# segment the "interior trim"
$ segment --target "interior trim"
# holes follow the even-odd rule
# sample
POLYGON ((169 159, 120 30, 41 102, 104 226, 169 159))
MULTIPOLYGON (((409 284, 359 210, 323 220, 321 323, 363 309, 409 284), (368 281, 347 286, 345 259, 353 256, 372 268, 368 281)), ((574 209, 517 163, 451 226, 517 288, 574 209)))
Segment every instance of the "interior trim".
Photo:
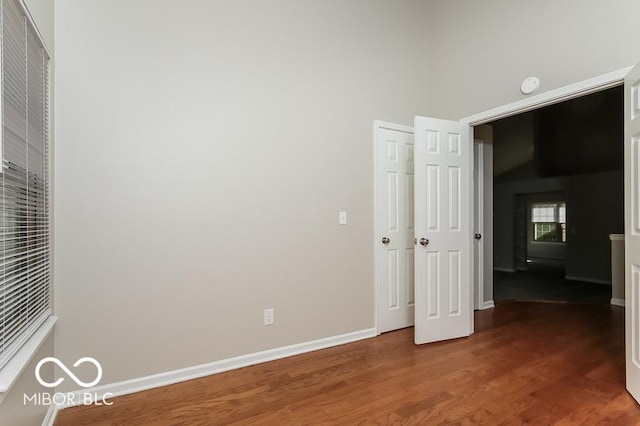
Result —
POLYGON ((376 330, 371 328, 339 335, 320 339, 239 356, 204 364, 142 377, 80 390, 71 393, 74 397, 66 397, 65 401, 75 401, 79 403, 62 405, 51 404, 42 424, 44 426, 53 426, 58 412, 62 409, 81 404, 83 393, 90 393, 96 396, 95 400, 103 400, 173 384, 275 360, 370 338, 376 337, 376 330))
POLYGON ((622 85, 625 77, 632 67, 628 67, 549 91, 498 107, 463 118, 461 121, 467 123, 471 126, 475 126, 487 123, 510 116, 536 109, 568 100, 617 86, 622 85))

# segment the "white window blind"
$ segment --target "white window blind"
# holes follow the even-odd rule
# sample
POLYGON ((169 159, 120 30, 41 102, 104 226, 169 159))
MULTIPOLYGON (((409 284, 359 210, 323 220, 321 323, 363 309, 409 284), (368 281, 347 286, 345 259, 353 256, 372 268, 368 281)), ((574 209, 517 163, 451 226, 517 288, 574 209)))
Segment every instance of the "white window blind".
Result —
POLYGON ((531 212, 531 221, 533 224, 533 241, 556 242, 566 242, 566 202, 554 202, 552 203, 537 203, 532 205, 531 212))
POLYGON ((557 204, 535 204, 532 210, 532 221, 535 223, 556 222, 557 217, 556 216, 557 204))
POLYGON ((48 157, 49 153, 49 55, 20 0, 1 0, 1 46, 2 92, 1 99, 2 133, 1 137, 2 165, 0 182, 0 368, 8 361, 51 314, 50 299, 49 177, 48 157))
POLYGON ((557 223, 566 223, 566 204, 562 201, 557 203, 542 203, 534 204, 532 208, 532 222, 537 223, 548 223, 552 222, 557 223))

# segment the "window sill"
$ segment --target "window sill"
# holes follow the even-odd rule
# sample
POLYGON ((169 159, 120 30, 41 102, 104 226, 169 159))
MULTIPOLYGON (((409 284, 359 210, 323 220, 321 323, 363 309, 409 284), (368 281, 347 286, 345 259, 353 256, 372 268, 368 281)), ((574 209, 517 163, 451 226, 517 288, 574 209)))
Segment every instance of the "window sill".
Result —
POLYGON ((547 244, 566 244, 566 241, 535 241, 533 240, 529 242, 535 245, 536 244, 542 245, 547 244))
POLYGON ((4 400, 9 391, 17 381, 25 369, 29 364, 45 341, 51 333, 58 317, 52 316, 47 319, 20 349, 0 371, 0 403, 4 400))

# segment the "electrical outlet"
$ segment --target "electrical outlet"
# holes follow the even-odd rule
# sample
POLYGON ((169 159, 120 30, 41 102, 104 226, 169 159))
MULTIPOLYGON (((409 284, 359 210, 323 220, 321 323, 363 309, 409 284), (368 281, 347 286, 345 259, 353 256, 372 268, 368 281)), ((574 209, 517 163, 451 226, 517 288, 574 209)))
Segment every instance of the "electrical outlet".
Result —
POLYGON ((265 309, 264 312, 264 325, 273 325, 274 323, 274 309, 272 308, 268 309, 265 309))

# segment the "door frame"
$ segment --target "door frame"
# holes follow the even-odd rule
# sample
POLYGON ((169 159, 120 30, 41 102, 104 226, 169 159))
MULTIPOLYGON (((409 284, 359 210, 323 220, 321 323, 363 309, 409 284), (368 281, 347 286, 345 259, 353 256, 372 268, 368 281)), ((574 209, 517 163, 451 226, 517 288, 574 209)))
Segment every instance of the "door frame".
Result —
MULTIPOLYGON (((474 140, 474 127, 504 118, 544 107, 593 93, 601 91, 624 84, 624 78, 633 67, 629 66, 624 68, 571 84, 481 112, 460 119, 460 122, 465 123, 471 128, 471 140, 474 140)), ((413 127, 404 125, 377 120, 373 124, 373 170, 374 174, 373 185, 374 192, 373 203, 374 219, 373 240, 374 262, 373 266, 374 276, 374 319, 376 335, 379 335, 379 314, 378 309, 379 297, 379 282, 377 274, 377 265, 378 259, 376 246, 377 242, 375 237, 378 224, 378 220, 376 208, 377 204, 377 169, 375 155, 377 131, 379 127, 395 130, 413 132, 413 127)), ((484 257, 493 256, 493 250, 485 250, 484 257)), ((471 286, 471 300, 473 300, 473 286, 471 286)), ((473 185, 473 172, 470 176, 473 185)), ((472 223, 476 219, 472 217, 472 223)))
POLYGON ((412 126, 403 125, 379 120, 375 120, 373 124, 373 173, 374 177, 373 182, 373 202, 374 220, 373 237, 374 271, 374 312, 375 334, 380 336, 380 314, 379 310, 380 292, 380 281, 378 275, 378 264, 380 260, 378 254, 378 248, 377 233, 379 222, 377 207, 378 203, 378 195, 377 191, 378 185, 378 166, 376 158, 378 139, 378 129, 385 129, 394 131, 405 132, 413 134, 414 130, 412 126))
POLYGON ((633 68, 630 66, 556 89, 545 92, 514 102, 491 109, 460 119, 460 121, 466 123, 472 127, 487 123, 514 115, 541 108, 593 93, 605 90, 613 87, 620 86, 624 83, 624 78, 628 72, 633 68))
POLYGON ((481 223, 481 238, 478 245, 474 245, 474 260, 477 255, 481 262, 480 268, 474 270, 472 277, 474 281, 474 287, 478 287, 478 291, 474 295, 474 301, 478 306, 477 310, 483 310, 495 307, 493 296, 493 178, 493 150, 488 148, 492 143, 493 139, 493 131, 480 135, 474 131, 474 157, 476 153, 475 147, 477 143, 481 159, 474 159, 474 166, 479 164, 479 174, 474 169, 474 174, 480 181, 475 183, 473 191, 474 205, 478 199, 480 218, 474 216, 474 223, 481 223), (481 274, 481 279, 476 280, 475 273, 481 274), (486 293, 487 288, 492 290, 486 293))
MULTIPOLYGON (((624 85, 624 78, 633 67, 630 66, 556 89, 545 92, 469 116, 462 118, 460 121, 468 124, 472 129, 472 138, 474 138, 473 127, 511 116, 530 111, 608 89, 624 85)), ((484 253, 484 257, 490 256, 493 257, 493 250, 486 249, 484 253)), ((491 212, 493 211, 493 206, 490 206, 491 212)), ((493 307, 492 303, 486 307, 493 307)))
POLYGON ((475 233, 480 233, 482 237, 473 244, 473 259, 474 265, 472 277, 474 292, 473 297, 474 309, 482 310, 484 305, 484 249, 483 245, 484 229, 483 225, 484 219, 484 147, 482 139, 473 138, 473 154, 472 163, 474 167, 472 175, 479 179, 473 182, 473 221, 474 227, 472 230, 475 240, 475 233), (476 144, 478 157, 476 162, 476 144), (479 224, 479 229, 475 227, 479 224))

